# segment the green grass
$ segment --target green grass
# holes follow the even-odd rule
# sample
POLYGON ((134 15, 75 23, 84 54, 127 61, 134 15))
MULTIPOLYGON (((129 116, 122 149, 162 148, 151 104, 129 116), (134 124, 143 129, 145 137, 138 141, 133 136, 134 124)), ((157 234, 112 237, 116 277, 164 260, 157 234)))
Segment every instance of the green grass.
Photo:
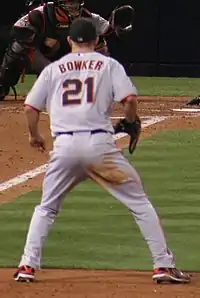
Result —
MULTIPOLYGON (((42 265, 53 267, 68 267, 134 269, 151 269, 151 258, 147 247, 130 215, 124 206, 116 201, 92 182, 89 181, 80 185, 70 195, 69 199, 64 202, 63 207, 47 240, 43 253, 42 265)), ((129 157, 141 174, 145 187, 161 217, 168 243, 175 253, 178 266, 190 270, 200 270, 199 250, 200 244, 199 232, 200 228, 199 177, 199 166, 200 154, 199 147, 200 131, 172 131, 170 132, 163 132, 141 142, 133 156, 129 157)), ((40 193, 32 192, 9 204, 0 206, 0 266, 10 266, 17 265, 21 254, 30 218, 35 204, 39 202, 40 193)))
POLYGON ((26 95, 31 88, 36 78, 36 76, 34 75, 26 75, 25 78, 24 83, 19 82, 16 87, 17 93, 20 95, 24 95, 22 96, 26 95))
MULTIPOLYGON (((133 80, 139 92, 139 95, 158 96, 195 96, 200 94, 200 79, 196 78, 173 78, 153 77, 134 77, 133 80)), ((25 78, 25 83, 19 83, 17 86, 17 92, 22 95, 25 95, 30 89, 36 77, 32 75, 27 75, 25 78)))
POLYGON ((200 94, 200 79, 198 78, 176 78, 154 77, 134 77, 133 80, 138 90, 139 94, 139 95, 164 96, 196 96, 200 94))

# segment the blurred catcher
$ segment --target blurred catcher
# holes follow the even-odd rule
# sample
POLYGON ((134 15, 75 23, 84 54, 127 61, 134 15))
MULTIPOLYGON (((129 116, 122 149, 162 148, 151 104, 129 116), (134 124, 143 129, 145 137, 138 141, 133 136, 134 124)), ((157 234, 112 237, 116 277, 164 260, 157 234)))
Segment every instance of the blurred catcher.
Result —
POLYGON ((8 95, 11 87, 15 90, 14 86, 18 83, 21 75, 23 76, 29 66, 36 75, 40 74, 44 67, 48 65, 49 63, 58 59, 70 51, 70 48, 67 39, 69 27, 74 19, 81 17, 90 18, 96 26, 99 37, 99 41, 95 50, 109 56, 106 39, 109 35, 114 32, 119 36, 124 33, 128 32, 132 30, 132 23, 134 15, 134 9, 127 5, 114 9, 110 16, 109 20, 104 19, 99 14, 92 13, 85 8, 83 0, 56 0, 52 2, 43 3, 36 0, 27 1, 27 7, 31 10, 25 15, 20 18, 13 26, 11 32, 11 42, 7 48, 0 68, 0 101, 4 100, 5 96, 8 95))

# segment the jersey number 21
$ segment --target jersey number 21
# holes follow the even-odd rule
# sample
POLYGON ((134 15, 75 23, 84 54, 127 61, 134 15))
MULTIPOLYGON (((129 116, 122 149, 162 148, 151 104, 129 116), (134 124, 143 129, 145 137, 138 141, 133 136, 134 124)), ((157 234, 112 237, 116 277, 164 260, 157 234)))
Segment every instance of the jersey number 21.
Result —
POLYGON ((87 103, 93 103, 94 99, 94 79, 93 77, 89 77, 84 81, 82 82, 81 80, 77 79, 68 79, 64 81, 63 86, 63 87, 65 90, 62 97, 62 102, 64 106, 69 105, 76 105, 81 104, 82 100, 81 95, 84 87, 85 89, 86 87, 86 99, 87 103))

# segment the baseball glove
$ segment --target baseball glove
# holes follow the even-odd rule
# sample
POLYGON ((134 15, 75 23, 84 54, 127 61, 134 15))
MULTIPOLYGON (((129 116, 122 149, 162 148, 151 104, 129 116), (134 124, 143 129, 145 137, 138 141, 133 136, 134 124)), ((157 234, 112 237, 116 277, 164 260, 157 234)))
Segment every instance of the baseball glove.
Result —
POLYGON ((126 120, 125 118, 121 119, 120 120, 114 127, 115 133, 116 134, 121 132, 126 133, 130 136, 129 149, 129 153, 132 154, 136 148, 140 136, 141 130, 141 121, 138 115, 135 120, 135 121, 131 123, 126 120))
POLYGON ((119 34, 119 33, 123 33, 128 32, 132 30, 132 25, 135 13, 135 10, 129 5, 122 5, 124 6, 117 7, 113 10, 109 19, 110 24, 114 31, 119 34))

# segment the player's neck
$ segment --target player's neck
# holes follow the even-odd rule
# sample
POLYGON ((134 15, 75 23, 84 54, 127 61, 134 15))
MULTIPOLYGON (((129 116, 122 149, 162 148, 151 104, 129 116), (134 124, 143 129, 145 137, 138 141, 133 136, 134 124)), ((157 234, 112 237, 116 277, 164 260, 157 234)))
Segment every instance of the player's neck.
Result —
POLYGON ((85 47, 73 46, 71 52, 74 53, 85 53, 94 52, 94 48, 92 47, 85 47))

